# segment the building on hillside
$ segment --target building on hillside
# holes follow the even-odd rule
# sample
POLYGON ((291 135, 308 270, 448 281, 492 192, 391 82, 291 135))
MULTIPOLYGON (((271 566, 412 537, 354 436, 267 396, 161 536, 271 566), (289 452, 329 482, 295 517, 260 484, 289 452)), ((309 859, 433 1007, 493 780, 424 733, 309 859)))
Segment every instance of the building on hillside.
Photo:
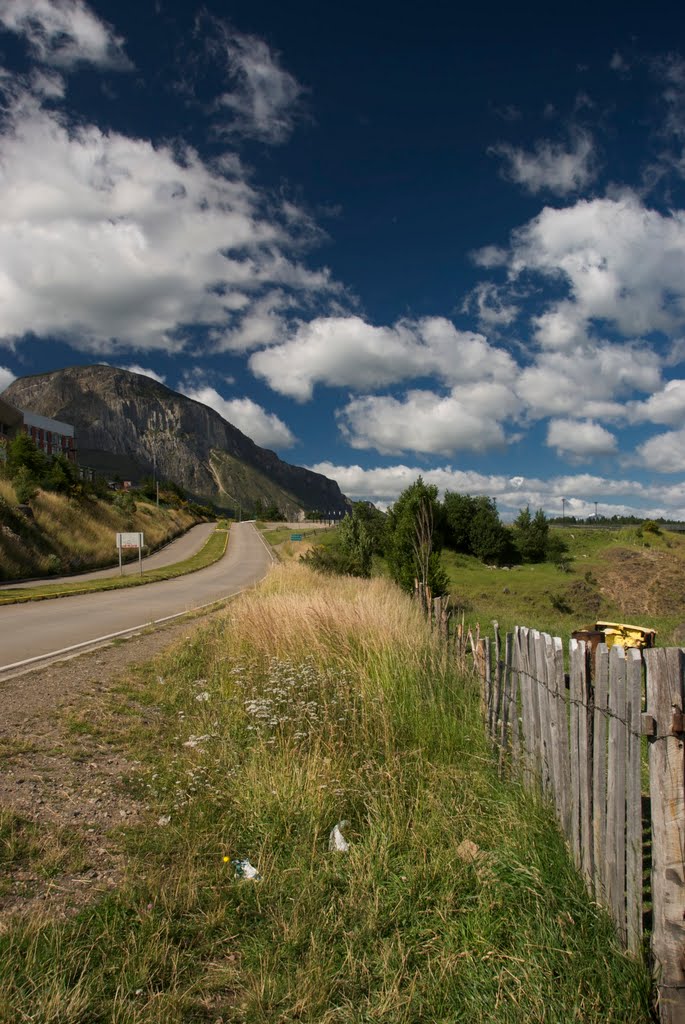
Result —
POLYGON ((75 431, 73 425, 51 419, 29 411, 16 408, 0 397, 0 458, 4 458, 7 444, 19 433, 24 433, 30 437, 39 449, 49 456, 63 455, 72 462, 76 463, 75 431))

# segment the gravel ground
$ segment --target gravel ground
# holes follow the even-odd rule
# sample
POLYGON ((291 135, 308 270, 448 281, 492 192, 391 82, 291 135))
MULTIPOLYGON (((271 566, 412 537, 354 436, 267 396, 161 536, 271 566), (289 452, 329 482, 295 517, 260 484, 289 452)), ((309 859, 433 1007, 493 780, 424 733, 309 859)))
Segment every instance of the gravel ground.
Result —
MULTIPOLYGON (((89 723, 110 716, 109 693, 130 668, 145 662, 195 632, 220 612, 214 611, 64 661, 56 662, 0 683, 1 718, 0 723, 0 810, 11 811, 37 825, 49 843, 51 835, 67 834, 79 852, 77 868, 46 879, 43 872, 32 870, 30 861, 12 865, 0 891, 0 929, 9 916, 40 911, 61 917, 73 913, 99 892, 116 886, 123 874, 124 860, 117 839, 117 827, 143 821, 150 810, 127 793, 122 781, 136 771, 137 762, 126 758, 109 731, 79 732, 78 720, 85 717, 89 723)), ((152 720, 156 709, 140 705, 139 714, 128 720, 135 724, 152 720)))

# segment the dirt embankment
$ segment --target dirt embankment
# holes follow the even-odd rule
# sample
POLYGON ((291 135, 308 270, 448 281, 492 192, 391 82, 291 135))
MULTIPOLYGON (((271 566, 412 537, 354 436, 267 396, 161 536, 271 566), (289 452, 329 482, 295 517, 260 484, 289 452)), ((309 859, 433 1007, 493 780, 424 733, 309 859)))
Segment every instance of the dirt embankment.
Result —
POLYGON ((601 571, 597 573, 601 592, 610 602, 618 607, 627 621, 653 616, 685 615, 685 561, 668 551, 637 550, 618 548, 607 552, 601 571))

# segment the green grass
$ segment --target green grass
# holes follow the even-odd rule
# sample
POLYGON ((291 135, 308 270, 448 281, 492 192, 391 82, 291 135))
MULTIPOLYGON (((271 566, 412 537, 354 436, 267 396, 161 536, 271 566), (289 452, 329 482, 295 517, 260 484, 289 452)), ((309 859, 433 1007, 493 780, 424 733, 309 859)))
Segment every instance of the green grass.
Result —
POLYGON ((83 580, 70 583, 40 585, 20 589, 0 589, 0 605, 19 603, 54 598, 71 595, 127 588, 175 578, 204 568, 219 560, 224 554, 228 538, 228 531, 217 529, 211 534, 201 550, 191 557, 175 564, 151 570, 144 571, 142 575, 113 577, 89 581, 83 580))
POLYGON ((138 673, 118 700, 156 706, 155 724, 134 723, 132 755, 144 762, 129 786, 148 807, 148 824, 122 831, 128 866, 126 884, 69 920, 10 920, 0 938, 0 1019, 130 1024, 219 1021, 246 1024, 428 1024, 442 1022, 648 1024, 650 985, 645 967, 622 954, 607 916, 588 898, 555 826, 550 809, 497 777, 485 743, 474 681, 457 674, 411 602, 383 580, 359 581, 315 576, 300 565, 279 566, 254 594, 242 595, 214 625, 138 673), (249 857, 263 875, 259 882, 236 879, 229 860, 249 857), (328 852, 328 831, 345 817, 349 853, 328 852))
POLYGON ((480 624, 482 632, 490 632, 492 619, 497 621, 504 632, 518 625, 526 625, 567 639, 572 631, 590 625, 599 620, 629 622, 657 629, 659 644, 682 643, 685 620, 685 604, 682 599, 685 587, 685 536, 666 532, 659 535, 640 534, 635 527, 620 530, 563 528, 559 531, 569 547, 570 571, 565 572, 550 563, 515 566, 509 569, 488 566, 474 558, 443 551, 442 562, 449 575, 454 606, 463 609, 468 625, 480 624))

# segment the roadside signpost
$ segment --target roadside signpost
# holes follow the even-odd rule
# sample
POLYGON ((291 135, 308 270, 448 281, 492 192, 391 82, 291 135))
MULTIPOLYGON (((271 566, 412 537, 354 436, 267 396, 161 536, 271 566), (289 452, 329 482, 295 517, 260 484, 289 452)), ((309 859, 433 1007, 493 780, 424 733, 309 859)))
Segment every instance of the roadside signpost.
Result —
POLYGON ((119 557, 120 575, 123 575, 122 552, 125 549, 138 549, 138 555, 140 575, 142 576, 142 549, 144 545, 144 536, 142 532, 124 532, 116 534, 116 541, 119 557))

